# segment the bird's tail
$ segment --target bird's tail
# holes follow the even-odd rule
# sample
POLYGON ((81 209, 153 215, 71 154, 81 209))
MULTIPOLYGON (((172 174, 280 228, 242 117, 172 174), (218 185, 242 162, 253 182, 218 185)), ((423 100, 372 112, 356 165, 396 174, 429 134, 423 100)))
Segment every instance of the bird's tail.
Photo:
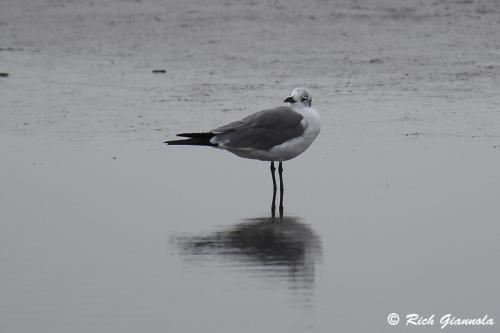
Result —
POLYGON ((217 144, 210 143, 210 139, 216 134, 208 132, 206 133, 185 133, 177 134, 177 136, 181 137, 185 137, 189 139, 173 140, 163 142, 169 145, 187 145, 210 146, 217 146, 217 144))

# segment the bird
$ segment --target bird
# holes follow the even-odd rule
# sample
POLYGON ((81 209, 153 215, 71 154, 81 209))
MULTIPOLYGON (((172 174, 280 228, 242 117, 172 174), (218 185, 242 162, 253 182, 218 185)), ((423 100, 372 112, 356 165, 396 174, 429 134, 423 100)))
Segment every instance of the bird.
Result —
POLYGON ((242 119, 214 129, 204 132, 181 133, 176 135, 185 139, 164 141, 169 145, 182 145, 207 146, 226 150, 240 157, 270 162, 270 167, 273 185, 273 195, 271 207, 271 215, 275 217, 277 187, 275 173, 275 162, 278 162, 278 169, 280 185, 280 193, 279 214, 282 219, 284 210, 283 203, 284 186, 283 181, 283 162, 295 158, 309 148, 318 135, 321 129, 321 119, 319 114, 312 106, 312 97, 306 88, 297 87, 293 89, 290 95, 284 99, 283 105, 254 113, 242 119))

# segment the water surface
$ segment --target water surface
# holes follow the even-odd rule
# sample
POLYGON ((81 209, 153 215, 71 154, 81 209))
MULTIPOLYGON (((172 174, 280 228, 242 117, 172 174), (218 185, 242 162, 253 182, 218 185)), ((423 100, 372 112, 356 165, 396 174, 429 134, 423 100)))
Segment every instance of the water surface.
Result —
MULTIPOLYGON (((500 241, 496 198, 499 194, 498 153, 484 141, 408 139, 372 144, 356 151, 339 146, 333 154, 321 154, 324 137, 301 158, 285 164, 285 219, 270 219, 271 181, 267 164, 240 159, 213 149, 174 149, 147 143, 125 143, 110 139, 105 143, 3 146, 0 251, 2 276, 0 310, 2 332, 174 331, 178 332, 211 331, 229 332, 236 331, 312 332, 373 330, 386 331, 386 317, 390 312, 497 316, 500 271, 496 262, 500 241)), ((469 330, 483 332, 489 329, 482 327, 469 330)))

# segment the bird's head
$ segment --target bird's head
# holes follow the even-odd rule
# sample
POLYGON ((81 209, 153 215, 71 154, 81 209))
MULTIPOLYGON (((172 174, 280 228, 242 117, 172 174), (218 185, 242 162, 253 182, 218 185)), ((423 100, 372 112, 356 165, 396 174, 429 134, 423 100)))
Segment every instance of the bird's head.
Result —
POLYGON ((301 104, 305 106, 311 107, 312 101, 312 97, 306 89, 298 87, 293 89, 290 96, 285 99, 284 103, 296 104, 294 103, 301 104))

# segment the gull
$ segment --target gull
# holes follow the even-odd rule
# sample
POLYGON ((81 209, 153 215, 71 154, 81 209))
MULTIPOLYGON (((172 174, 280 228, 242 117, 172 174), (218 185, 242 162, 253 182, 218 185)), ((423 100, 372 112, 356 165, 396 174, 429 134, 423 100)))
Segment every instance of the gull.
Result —
POLYGON ((295 158, 306 150, 319 134, 321 127, 321 121, 318 112, 312 108, 312 97, 306 89, 298 87, 292 90, 291 95, 283 101, 284 105, 254 113, 242 119, 206 132, 184 133, 176 134, 187 139, 165 141, 167 145, 184 145, 207 146, 226 150, 240 157, 271 162, 270 167, 273 185, 273 196, 271 208, 272 216, 275 216, 275 206, 277 188, 275 174, 275 162, 279 163, 278 168, 280 184, 280 192, 279 215, 283 218, 283 195, 284 191, 282 162, 295 158))

